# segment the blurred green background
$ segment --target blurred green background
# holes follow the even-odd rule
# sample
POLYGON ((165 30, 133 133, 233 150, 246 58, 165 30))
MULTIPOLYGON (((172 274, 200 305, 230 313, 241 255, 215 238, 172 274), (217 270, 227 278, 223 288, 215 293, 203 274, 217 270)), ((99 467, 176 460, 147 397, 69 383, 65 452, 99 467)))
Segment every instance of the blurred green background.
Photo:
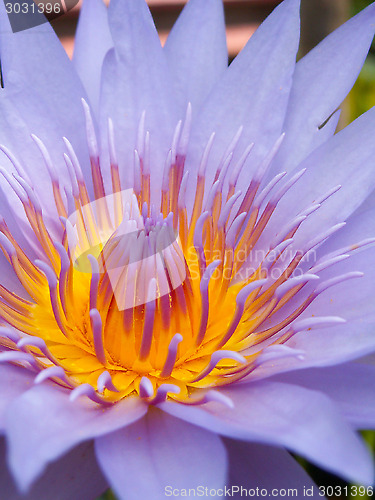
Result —
MULTIPOLYGON (((348 97, 347 102, 349 116, 349 120, 351 121, 375 105, 375 41, 373 43, 366 61, 357 81, 348 97)), ((370 0, 351 0, 351 15, 353 15, 372 3, 370 0)))

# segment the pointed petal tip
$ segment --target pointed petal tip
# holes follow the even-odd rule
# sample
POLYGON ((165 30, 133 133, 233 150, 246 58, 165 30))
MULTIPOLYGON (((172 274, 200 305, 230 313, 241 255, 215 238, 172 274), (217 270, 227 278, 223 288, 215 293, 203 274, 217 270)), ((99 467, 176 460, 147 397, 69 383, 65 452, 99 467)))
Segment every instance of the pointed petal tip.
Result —
POLYGON ((360 11, 355 17, 363 16, 367 16, 370 18, 371 18, 375 17, 375 2, 372 3, 360 11))
POLYGON ((283 0, 279 6, 279 7, 284 6, 282 7, 287 8, 295 10, 299 13, 301 4, 301 0, 283 0))

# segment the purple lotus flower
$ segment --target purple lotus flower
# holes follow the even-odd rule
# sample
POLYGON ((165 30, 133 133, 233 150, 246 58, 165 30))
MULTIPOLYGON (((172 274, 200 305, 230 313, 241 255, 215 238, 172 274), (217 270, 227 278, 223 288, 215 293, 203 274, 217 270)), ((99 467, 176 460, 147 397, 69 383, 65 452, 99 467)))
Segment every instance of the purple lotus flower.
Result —
POLYGON ((160 499, 184 495, 188 489, 200 496, 224 495, 240 498, 241 489, 257 488, 275 497, 285 497, 280 489, 296 488, 301 499, 307 488, 316 499, 320 492, 286 449, 346 479, 368 486, 373 480, 373 462, 355 429, 375 427, 374 367, 353 361, 375 351, 374 268, 375 112, 373 108, 335 136, 339 106, 353 84, 367 54, 375 26, 374 4, 342 26, 296 64, 299 33, 299 0, 283 0, 228 68, 221 0, 189 0, 162 50, 147 5, 141 0, 112 0, 108 12, 101 0, 86 0, 78 28, 74 64, 70 63, 48 24, 12 34, 2 3, 0 38, 3 85, 1 89, 1 195, 0 375, 0 427, 6 439, 2 441, 1 495, 8 500, 20 498, 10 474, 25 498, 92 499, 110 485, 121 499, 160 499))

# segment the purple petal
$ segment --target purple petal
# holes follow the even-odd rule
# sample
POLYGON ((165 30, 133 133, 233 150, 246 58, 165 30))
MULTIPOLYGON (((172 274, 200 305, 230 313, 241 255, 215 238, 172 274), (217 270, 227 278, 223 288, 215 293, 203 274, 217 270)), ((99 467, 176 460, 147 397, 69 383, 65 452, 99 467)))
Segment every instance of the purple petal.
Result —
POLYGON ((374 320, 369 321, 360 317, 357 319, 352 319, 343 324, 334 327, 317 329, 300 332, 287 342, 288 347, 304 352, 302 360, 296 357, 282 358, 273 361, 260 366, 249 376, 249 380, 257 380, 267 378, 273 375, 294 370, 298 370, 313 367, 323 367, 335 365, 349 361, 373 353, 375 349, 374 328, 374 320))
POLYGON ((374 390, 375 370, 375 366, 356 363, 351 362, 338 366, 326 368, 300 370, 295 372, 278 375, 277 380, 283 382, 296 384, 304 387, 322 392, 332 399, 345 417, 351 424, 357 428, 366 429, 371 429, 375 428, 375 394, 374 390))
POLYGON ((0 440, 0 486, 2 497, 7 500, 49 500, 53 499, 66 500, 78 500, 95 498, 105 491, 109 487, 99 468, 96 461, 92 442, 85 443, 77 447, 62 458, 49 466, 41 478, 34 484, 29 493, 21 497, 7 468, 5 457, 6 452, 4 440, 0 440))
MULTIPOLYGON (((352 360, 371 353, 375 350, 375 338, 374 334, 375 316, 374 302, 368 299, 375 295, 375 268, 372 264, 375 258, 375 247, 370 245, 351 252, 350 257, 319 273, 321 280, 327 280, 333 277, 353 271, 359 271, 364 273, 363 277, 339 283, 323 292, 300 316, 298 320, 308 319, 314 316, 337 316, 345 319, 346 323, 328 328, 318 328, 298 333, 288 341, 288 346, 304 351, 304 359, 290 358, 281 359, 258 368, 253 372, 252 377, 262 378, 278 372, 315 366, 328 366, 352 360)), ((373 208, 363 212, 359 212, 348 220, 348 224, 319 248, 309 264, 313 265, 315 259, 319 259, 328 253, 347 247, 375 235, 375 217, 373 208)), ((291 301, 290 307, 295 308, 295 304, 291 301)), ((288 314, 287 310, 283 316, 288 314)))
POLYGON ((249 443, 225 438, 224 442, 227 448, 230 467, 229 476, 230 490, 233 498, 244 498, 245 492, 241 497, 241 488, 248 491, 259 487, 260 496, 268 496, 272 494, 272 498, 282 498, 289 497, 302 498, 309 493, 308 497, 316 499, 320 498, 318 487, 307 474, 303 468, 294 460, 288 452, 281 448, 272 447, 256 443, 249 443))
POLYGON ((374 35, 375 6, 371 5, 337 29, 297 63, 293 79, 293 83, 284 128, 286 135, 285 139, 277 157, 277 163, 282 170, 295 168, 309 153, 332 135, 334 131, 333 127, 329 130, 326 124, 323 128, 319 128, 340 105, 352 87, 362 67, 374 35))
MULTIPOLYGON (((375 270, 373 264, 375 257, 375 246, 362 251, 326 270, 320 274, 325 280, 350 271, 359 271, 364 273, 363 277, 346 282, 340 283, 324 292, 315 301, 308 310, 306 316, 310 316, 315 314, 324 315, 338 315, 348 320, 362 319, 364 324, 375 322, 375 306, 369 299, 375 292, 375 270)), ((361 343, 359 337, 357 342, 361 343)))
MULTIPOLYGON (((254 377, 264 377, 277 372, 291 369, 331 365, 351 360, 375 351, 375 338, 374 334, 375 314, 375 306, 373 301, 369 300, 375 293, 375 268, 372 264, 375 258, 375 245, 367 245, 355 250, 355 245, 363 241, 368 241, 375 236, 375 208, 368 203, 363 207, 357 210, 348 220, 346 226, 336 233, 311 255, 308 264, 313 266, 316 261, 333 252, 354 246, 349 252, 350 257, 318 273, 324 280, 353 271, 359 271, 364 273, 363 277, 338 284, 322 293, 298 319, 305 319, 314 316, 338 316, 344 318, 348 323, 325 329, 316 329, 299 333, 288 342, 289 346, 305 351, 305 358, 301 360, 291 358, 275 361, 274 363, 259 367, 253 374, 254 377)), ((291 306, 296 307, 291 300, 291 306)))
POLYGON ((278 205, 276 210, 262 236, 263 245, 278 232, 280 225, 296 216, 298 212, 311 205, 317 199, 338 185, 343 186, 302 224, 295 236, 295 247, 299 246, 337 223, 343 222, 358 208, 374 189, 375 185, 375 171, 373 167, 373 157, 375 153, 375 145, 372 139, 375 129, 375 109, 371 109, 318 148, 298 166, 307 170, 298 182, 291 188, 278 205))
POLYGON ((353 430, 349 427, 331 401, 324 394, 289 384, 264 381, 243 385, 232 386, 227 389, 220 389, 221 393, 233 400, 234 408, 230 409, 218 403, 209 403, 202 407, 188 407, 170 402, 164 403, 161 408, 171 414, 187 421, 228 437, 285 447, 305 457, 317 465, 348 479, 363 484, 371 484, 373 479, 373 466, 370 455, 364 444, 353 430))
MULTIPOLYGON (((0 143, 8 147, 18 158, 27 172, 37 193, 50 209, 53 198, 50 179, 39 151, 30 136, 31 132, 40 137, 46 144, 56 168, 65 180, 69 179, 62 154, 65 150, 62 137, 66 135, 72 142, 85 170, 88 166, 88 162, 84 162, 87 152, 84 117, 82 109, 81 98, 86 96, 82 84, 62 46, 49 23, 12 34, 3 1, 0 5, 1 29, 1 58, 4 86, 0 94, 1 123, 0 132, 0 143)), ((5 155, 1 153, 1 164, 8 169, 12 168, 5 155)))
POLYGON ((41 474, 48 463, 57 459, 73 447, 84 441, 118 429, 131 423, 142 417, 147 412, 147 407, 137 398, 127 398, 113 406, 106 408, 96 404, 89 400, 82 399, 74 403, 69 401, 69 392, 61 389, 54 384, 47 383, 31 389, 9 405, 7 413, 6 430, 9 446, 9 466, 21 490, 26 492, 34 480, 41 474))
POLYGON ((329 253, 346 246, 355 244, 366 239, 375 237, 375 205, 371 202, 375 200, 373 192, 368 198, 348 219, 345 226, 332 237, 327 240, 317 251, 317 257, 320 257, 325 254, 329 253))
POLYGON ((0 388, 0 433, 3 433, 5 425, 5 414, 10 403, 26 391, 32 386, 35 374, 24 368, 7 363, 5 364, 0 364, 0 379, 2 382, 0 388))
MULTIPOLYGON (((9 290, 27 300, 31 299, 30 297, 21 284, 13 268, 9 263, 4 254, 0 251, 0 267, 1 271, 0 280, 0 284, 5 287, 9 290)), ((22 248, 25 249, 25 247, 22 248)))
MULTIPOLYGON (((375 257, 375 246, 362 249, 345 260, 320 273, 325 280, 350 271, 359 271, 364 273, 363 277, 338 284, 322 293, 300 317, 302 319, 316 315, 323 316, 339 316, 345 319, 346 323, 326 329, 316 329, 299 333, 288 342, 289 346, 306 351, 305 359, 299 363, 289 360, 295 367, 331 365, 351 360, 375 351, 375 338, 374 334, 375 316, 374 302, 368 299, 375 295, 375 269, 372 263, 375 257)), ((351 219, 346 227, 318 250, 318 257, 327 252, 350 245, 375 234, 374 210, 370 210, 351 219)), ((277 364, 272 369, 279 369, 286 366, 286 361, 277 364)))
POLYGON ((241 154, 250 143, 254 142, 255 146, 251 154, 251 165, 244 169, 244 175, 240 181, 247 185, 257 161, 266 154, 281 133, 291 86, 299 37, 299 0, 285 0, 273 12, 258 29, 245 47, 231 64, 209 96, 205 105, 196 120, 192 130, 191 148, 188 154, 187 162, 190 173, 196 173, 203 151, 212 132, 216 133, 213 148, 210 154, 208 166, 208 178, 211 179, 227 147, 240 126, 244 127, 237 149, 241 154))
POLYGON ((164 499, 169 490, 195 488, 202 484, 210 488, 221 488, 225 484, 226 470, 227 464, 225 447, 218 436, 158 411, 150 411, 145 418, 130 426, 121 430, 102 437, 96 440, 96 450, 98 461, 109 481, 120 498, 130 500, 142 498, 151 498, 155 500, 164 499))
MULTIPOLYGON (((144 0, 115 0, 110 3, 108 13, 110 26, 115 48, 108 53, 104 61, 101 100, 101 111, 102 139, 104 147, 103 161, 108 161, 107 118, 113 119, 115 142, 120 168, 123 172, 126 186, 132 185, 134 154, 134 150, 137 146, 138 125, 145 110, 145 131, 150 131, 150 162, 151 172, 155 172, 155 183, 161 182, 160 172, 163 167, 172 142, 173 132, 178 120, 175 111, 172 83, 166 59, 149 10, 144 0)), ((157 186, 153 183, 154 192, 157 193, 157 186)), ((143 151, 138 151, 141 157, 143 151)))
POLYGON ((75 39, 73 62, 79 76, 84 85, 91 104, 96 115, 99 116, 99 104, 100 86, 103 60, 106 54, 113 46, 113 42, 108 23, 107 9, 102 0, 85 0, 83 3, 76 32, 75 39))
POLYGON ((184 113, 188 102, 192 104, 193 110, 197 112, 213 86, 227 67, 228 62, 223 5, 221 0, 190 0, 184 8, 168 37, 165 47, 168 63, 171 67, 178 100, 184 113))

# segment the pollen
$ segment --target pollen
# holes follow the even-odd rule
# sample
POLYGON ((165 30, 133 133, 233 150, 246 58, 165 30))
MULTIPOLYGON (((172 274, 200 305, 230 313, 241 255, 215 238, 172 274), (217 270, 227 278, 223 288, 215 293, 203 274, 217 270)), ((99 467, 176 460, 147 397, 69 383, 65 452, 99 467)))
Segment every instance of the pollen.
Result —
POLYGON ((145 130, 145 114, 140 118, 139 133, 142 145, 134 152, 134 187, 123 190, 116 154, 112 122, 108 125, 111 166, 111 192, 105 189, 90 110, 84 101, 94 194, 90 196, 76 155, 69 141, 64 138, 67 150, 65 158, 72 185, 62 188, 48 152, 40 138, 33 136, 49 171, 57 216, 53 227, 32 186, 26 181, 19 163, 10 152, 2 148, 15 167, 13 176, 2 169, 3 181, 9 183, 22 206, 39 258, 33 262, 18 243, 4 219, 0 220, 0 246, 24 289, 22 297, 0 285, 0 361, 15 363, 35 372, 37 384, 49 379, 71 391, 71 400, 84 395, 100 404, 111 404, 125 397, 137 396, 154 405, 171 398, 185 404, 198 404, 222 398, 215 388, 239 381, 250 375, 261 365, 285 357, 302 357, 303 353, 293 348, 289 342, 295 334, 316 327, 334 325, 344 320, 337 317, 310 317, 302 314, 318 295, 338 282, 359 277, 360 273, 354 272, 321 282, 318 273, 346 256, 349 251, 369 242, 363 242, 308 264, 306 257, 313 248, 343 226, 338 224, 300 249, 294 248, 294 236, 301 224, 340 188, 334 189, 286 223, 265 247, 258 244, 278 203, 304 173, 300 172, 285 181, 285 173, 278 174, 266 184, 263 180, 283 138, 279 139, 256 171, 246 191, 242 193, 236 184, 253 148, 250 144, 234 165, 233 157, 241 132, 241 128, 229 145, 216 171, 212 184, 207 184, 206 169, 215 134, 208 141, 195 179, 190 179, 184 165, 191 118, 190 105, 183 125, 179 123, 165 164, 159 203, 152 200, 149 135, 145 130), (187 188, 193 195, 190 207, 186 200, 187 188))

